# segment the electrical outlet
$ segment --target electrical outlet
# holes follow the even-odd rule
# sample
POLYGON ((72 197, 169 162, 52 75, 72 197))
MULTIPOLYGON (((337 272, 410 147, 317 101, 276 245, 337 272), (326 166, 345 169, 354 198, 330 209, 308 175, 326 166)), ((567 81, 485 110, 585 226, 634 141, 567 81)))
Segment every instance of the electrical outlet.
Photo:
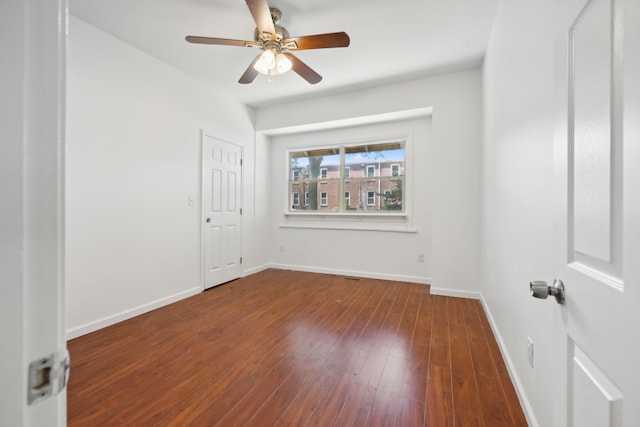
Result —
POLYGON ((531 368, 535 367, 534 366, 534 345, 533 341, 531 337, 527 337, 527 356, 528 362, 531 368))
POLYGON ((417 258, 417 262, 421 263, 425 263, 423 262, 425 261, 424 254, 419 254, 417 258))

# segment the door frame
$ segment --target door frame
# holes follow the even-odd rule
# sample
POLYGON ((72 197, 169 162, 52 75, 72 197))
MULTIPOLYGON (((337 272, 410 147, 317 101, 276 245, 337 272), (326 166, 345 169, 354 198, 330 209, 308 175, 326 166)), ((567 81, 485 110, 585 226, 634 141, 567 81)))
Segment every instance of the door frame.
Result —
MULTIPOLYGON (((200 282, 202 291, 206 290, 206 277, 205 270, 206 266, 205 255, 205 196, 204 192, 205 168, 205 153, 204 146, 206 137, 210 137, 239 147, 242 161, 240 173, 240 209, 244 211, 244 175, 245 171, 244 164, 244 146, 217 135, 215 132, 205 129, 201 129, 200 155, 201 157, 200 204, 199 231, 200 229, 200 282)), ((243 211, 241 217, 239 235, 239 247, 240 253, 243 253, 243 240, 244 220, 245 216, 243 211)), ((244 262, 240 268, 240 277, 242 277, 244 269, 244 262)))

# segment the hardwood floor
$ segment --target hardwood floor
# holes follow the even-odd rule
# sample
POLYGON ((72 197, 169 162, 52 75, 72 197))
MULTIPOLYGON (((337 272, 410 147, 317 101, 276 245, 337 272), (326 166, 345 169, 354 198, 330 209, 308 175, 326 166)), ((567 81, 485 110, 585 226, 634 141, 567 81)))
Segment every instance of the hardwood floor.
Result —
POLYGON ((486 317, 478 301, 430 295, 426 285, 368 279, 352 280, 338 276, 275 270, 270 270, 217 287, 193 297, 68 342, 72 363, 68 395, 68 426, 140 426, 155 425, 178 426, 281 426, 527 426, 526 421, 486 317))

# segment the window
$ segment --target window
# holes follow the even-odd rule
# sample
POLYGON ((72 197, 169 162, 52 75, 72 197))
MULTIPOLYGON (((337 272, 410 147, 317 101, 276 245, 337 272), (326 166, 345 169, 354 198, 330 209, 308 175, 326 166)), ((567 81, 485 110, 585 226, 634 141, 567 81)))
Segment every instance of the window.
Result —
POLYGON ((368 191, 367 194, 367 206, 374 206, 375 204, 375 191, 368 191))
POLYGON ((288 184, 290 194, 296 193, 304 195, 303 205, 299 207, 292 203, 288 210, 328 213, 382 213, 392 211, 404 213, 405 162, 405 141, 400 141, 352 145, 344 145, 309 149, 302 151, 289 151, 289 168, 291 179, 288 184))
POLYGON ((292 192, 291 202, 292 206, 299 206, 299 193, 297 192, 292 192))

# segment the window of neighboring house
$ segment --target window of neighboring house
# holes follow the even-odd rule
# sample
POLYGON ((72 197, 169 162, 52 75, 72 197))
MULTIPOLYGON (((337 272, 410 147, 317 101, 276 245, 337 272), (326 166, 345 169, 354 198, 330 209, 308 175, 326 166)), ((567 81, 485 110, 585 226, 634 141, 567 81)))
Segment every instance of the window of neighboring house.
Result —
POLYGON ((328 201, 327 192, 321 192, 320 201, 320 205, 323 206, 328 206, 328 201))
POLYGON ((297 192, 292 192, 291 197, 291 202, 292 206, 299 206, 299 193, 297 192))
POLYGON ((367 194, 367 206, 374 206, 375 204, 375 191, 368 191, 367 194))
POLYGON ((291 179, 288 184, 290 194, 296 193, 304 195, 304 207, 295 208, 296 204, 290 205, 289 210, 324 213, 365 213, 404 212, 405 200, 405 141, 401 141, 383 142, 354 145, 344 145, 309 149, 302 151, 289 151, 289 168, 291 179))

